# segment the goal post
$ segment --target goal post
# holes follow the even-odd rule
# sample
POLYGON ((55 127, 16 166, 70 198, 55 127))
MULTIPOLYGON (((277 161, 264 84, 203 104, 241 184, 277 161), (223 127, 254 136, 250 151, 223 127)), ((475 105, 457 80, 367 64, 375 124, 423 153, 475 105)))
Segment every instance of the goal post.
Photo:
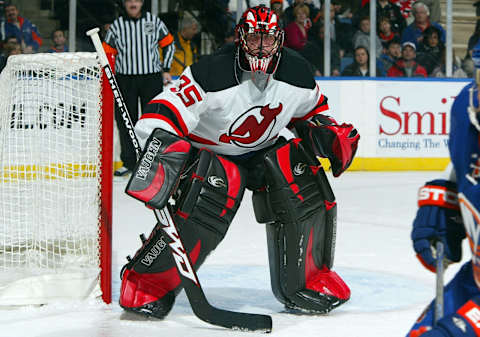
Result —
POLYGON ((113 96, 96 57, 96 53, 54 53, 10 56, 5 68, 0 75, 0 306, 9 305, 43 304, 61 300, 81 299, 101 296, 106 303, 111 303, 112 176, 113 170, 113 96))

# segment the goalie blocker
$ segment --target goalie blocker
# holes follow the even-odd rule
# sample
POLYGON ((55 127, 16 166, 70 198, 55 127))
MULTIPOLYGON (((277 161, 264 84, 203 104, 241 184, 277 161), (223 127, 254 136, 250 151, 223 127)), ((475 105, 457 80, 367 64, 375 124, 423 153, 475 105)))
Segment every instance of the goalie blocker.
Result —
MULTIPOLYGON (((206 257, 222 240, 241 202, 245 187, 244 176, 239 167, 230 161, 207 150, 200 150, 194 156, 189 143, 184 139, 157 128, 148 139, 144 151, 127 186, 126 193, 144 202, 150 207, 163 208, 172 195, 176 204, 171 208, 175 223, 196 271, 204 261, 206 257), (186 162, 190 164, 187 170, 184 170, 186 162)), ((162 234, 158 223, 148 238, 144 241, 142 246, 123 268, 120 296, 120 305, 127 310, 162 319, 171 310, 176 296, 181 291, 181 282, 172 254, 168 251, 170 239, 162 234)))

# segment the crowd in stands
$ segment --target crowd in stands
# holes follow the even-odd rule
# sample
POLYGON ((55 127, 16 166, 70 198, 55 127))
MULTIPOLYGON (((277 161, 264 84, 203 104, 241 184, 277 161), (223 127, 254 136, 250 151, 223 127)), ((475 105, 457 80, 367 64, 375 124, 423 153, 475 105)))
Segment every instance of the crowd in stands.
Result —
MULTIPOLYGON (((356 1, 332 0, 329 20, 330 34, 330 76, 371 76, 369 69, 370 57, 376 57, 376 76, 407 77, 446 77, 446 31, 439 22, 441 17, 440 0, 361 0, 356 1), (377 18, 376 17, 375 51, 370 51, 370 4, 375 1, 377 18)), ((310 62, 316 76, 324 76, 324 41, 325 33, 323 0, 269 0, 270 7, 276 12, 285 31, 285 46, 296 50, 310 62)), ((223 44, 234 40, 232 13, 228 13, 228 1, 213 0, 209 2, 209 14, 216 9, 215 22, 199 22, 195 19, 187 16, 178 17, 173 28, 166 23, 174 38, 176 52, 171 71, 172 75, 179 75, 185 67, 200 59, 199 32, 217 24, 217 33, 223 44), (226 12, 225 18, 218 14, 219 8, 226 12), (222 6, 213 6, 217 2, 222 6)), ((4 66, 7 57, 13 54, 38 52, 43 43, 42 38, 36 26, 27 18, 21 16, 16 6, 5 1, 3 12, 0 19, 0 34, 3 40, 0 67, 4 66)), ((452 66, 454 78, 472 76, 471 50, 480 38, 480 19, 469 40, 466 55, 455 58, 452 66)), ((51 52, 67 52, 66 33, 59 29, 51 33, 52 45, 41 50, 51 52)))
MULTIPOLYGON (((332 0, 330 16, 331 48, 330 67, 332 76, 371 76, 369 71, 370 57, 376 57, 376 76, 401 77, 446 77, 446 64, 445 30, 439 22, 441 13, 439 0, 376 0, 376 50, 370 51, 370 1, 362 0, 360 6, 355 7, 351 1, 332 0)), ((280 16, 285 28, 285 45, 297 51, 311 63, 316 75, 323 76, 323 62, 324 16, 322 6, 316 7, 313 0, 292 0, 290 6, 283 11, 280 5, 284 2, 280 0, 271 0, 271 5, 280 16)), ((457 64, 455 57, 452 67, 454 77, 463 77, 472 76, 468 61, 471 57, 471 50, 480 37, 480 26, 478 22, 475 31, 470 39, 467 52, 461 64, 457 64)))
MULTIPOLYGON (((43 43, 43 40, 36 26, 27 18, 21 16, 16 5, 7 1, 0 1, 0 35, 2 43, 0 45, 1 49, 0 60, 0 70, 4 69, 8 57, 12 55, 21 54, 30 54, 38 52, 43 43)), ((53 45, 46 52, 63 52, 68 51, 66 44, 65 33, 61 30, 56 30, 52 32, 53 45)))

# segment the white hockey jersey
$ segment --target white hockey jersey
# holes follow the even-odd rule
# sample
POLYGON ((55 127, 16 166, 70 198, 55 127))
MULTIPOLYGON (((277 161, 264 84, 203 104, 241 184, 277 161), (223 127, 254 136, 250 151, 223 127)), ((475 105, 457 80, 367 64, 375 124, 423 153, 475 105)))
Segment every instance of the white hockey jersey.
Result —
POLYGON ((241 82, 238 67, 233 53, 204 57, 197 63, 186 69, 175 84, 166 86, 163 92, 153 99, 136 125, 136 132, 143 144, 155 128, 161 128, 188 138, 196 148, 205 147, 219 154, 232 155, 240 155, 270 146, 275 142, 281 130, 296 119, 309 119, 314 115, 328 110, 327 99, 322 94, 314 79, 308 63, 296 53, 284 47, 277 70, 270 78, 264 91, 258 89, 251 79, 241 82))

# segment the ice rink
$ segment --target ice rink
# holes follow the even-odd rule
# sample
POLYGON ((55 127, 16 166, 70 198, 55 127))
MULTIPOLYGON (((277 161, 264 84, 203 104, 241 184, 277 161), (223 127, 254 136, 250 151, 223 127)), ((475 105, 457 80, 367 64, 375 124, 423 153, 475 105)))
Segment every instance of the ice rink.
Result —
MULTIPOLYGON (((231 310, 268 314, 273 317, 273 330, 270 336, 307 337, 387 337, 404 336, 417 317, 434 295, 435 283, 434 275, 422 267, 415 257, 409 238, 412 220, 416 211, 416 191, 426 181, 439 176, 440 172, 347 172, 339 178, 329 177, 338 202, 337 243, 334 268, 350 287, 352 292, 350 301, 327 315, 295 315, 284 312, 283 307, 273 296, 270 287, 266 239, 264 225, 255 223, 250 193, 246 193, 238 214, 224 240, 201 268, 199 276, 207 297, 213 305, 231 310)), ((182 291, 170 315, 164 320, 147 320, 125 314, 118 305, 120 269, 129 254, 133 255, 140 245, 139 233, 148 235, 154 223, 153 214, 140 203, 122 193, 127 180, 115 181, 114 201, 113 254, 114 303, 107 305, 92 301, 85 303, 61 303, 40 307, 0 310, 0 337, 95 337, 260 336, 265 334, 232 331, 212 326, 199 320, 193 313, 182 291)), ((461 265, 457 264, 447 270, 445 280, 449 280, 461 265)), ((464 260, 470 258, 470 253, 464 245, 464 260)))

